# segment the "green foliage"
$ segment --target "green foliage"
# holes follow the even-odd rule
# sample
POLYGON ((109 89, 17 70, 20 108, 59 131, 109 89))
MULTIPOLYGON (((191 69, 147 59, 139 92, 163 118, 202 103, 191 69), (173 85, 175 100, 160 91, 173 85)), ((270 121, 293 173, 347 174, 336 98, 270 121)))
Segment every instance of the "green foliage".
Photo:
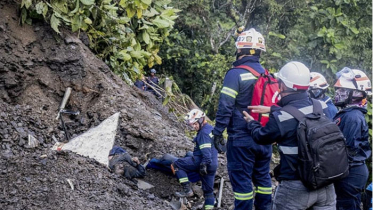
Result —
POLYGON ((84 31, 90 39, 90 48, 111 67, 114 72, 120 75, 129 83, 133 80, 140 76, 144 67, 151 67, 155 64, 161 64, 162 60, 158 53, 160 46, 171 30, 177 17, 176 13, 180 11, 167 6, 170 2, 170 0, 95 0, 22 0, 21 7, 21 23, 31 23, 33 18, 44 19, 49 22, 54 31, 60 33, 61 26, 69 27, 71 31, 76 32, 84 31))

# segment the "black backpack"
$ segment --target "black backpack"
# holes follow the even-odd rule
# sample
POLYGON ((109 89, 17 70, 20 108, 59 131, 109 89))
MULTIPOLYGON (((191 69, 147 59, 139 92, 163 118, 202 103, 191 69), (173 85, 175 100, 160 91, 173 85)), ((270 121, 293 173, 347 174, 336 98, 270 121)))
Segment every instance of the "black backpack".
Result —
MULTIPOLYGON (((346 177, 349 173, 348 154, 345 139, 338 126, 324 115, 321 104, 318 100, 312 99, 313 105, 313 114, 305 115, 295 107, 288 105, 282 108, 282 110, 287 112, 297 119, 299 122, 297 130, 298 148, 298 170, 300 178, 304 185, 310 190, 314 190, 330 184, 339 179, 346 177)), ((288 161, 287 161, 293 170, 295 171, 294 166, 288 161)))

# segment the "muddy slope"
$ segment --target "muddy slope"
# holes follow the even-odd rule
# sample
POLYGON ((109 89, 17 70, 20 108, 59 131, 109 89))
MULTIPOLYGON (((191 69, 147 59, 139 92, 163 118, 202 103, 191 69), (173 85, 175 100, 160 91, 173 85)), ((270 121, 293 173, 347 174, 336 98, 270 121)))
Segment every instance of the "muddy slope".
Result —
MULTIPOLYGON (((131 155, 139 157, 142 162, 166 153, 182 156, 194 146, 184 134, 183 129, 172 115, 150 94, 139 91, 128 86, 119 78, 111 73, 110 69, 99 59, 95 57, 76 35, 65 32, 60 36, 55 34, 49 26, 41 22, 23 26, 19 26, 18 5, 11 0, 0 1, 0 205, 0 209, 170 209, 169 202, 173 193, 180 187, 175 178, 150 170, 145 180, 157 187, 146 191, 138 189, 129 181, 111 174, 106 168, 95 161, 69 152, 56 153, 50 150, 55 141, 66 141, 60 122, 55 120, 58 108, 66 88, 70 86, 73 90, 67 108, 81 113, 77 116, 64 117, 68 130, 73 137, 95 126, 114 113, 120 111, 120 120, 116 140, 116 144, 125 148, 131 155), (32 135, 40 141, 40 146, 30 149, 27 143, 28 135, 32 135)), ((233 203, 228 184, 226 192, 229 193, 223 197, 223 210, 233 203)), ((219 173, 227 179, 223 157, 219 173)), ((196 196, 193 200, 197 203, 202 200, 196 196)))

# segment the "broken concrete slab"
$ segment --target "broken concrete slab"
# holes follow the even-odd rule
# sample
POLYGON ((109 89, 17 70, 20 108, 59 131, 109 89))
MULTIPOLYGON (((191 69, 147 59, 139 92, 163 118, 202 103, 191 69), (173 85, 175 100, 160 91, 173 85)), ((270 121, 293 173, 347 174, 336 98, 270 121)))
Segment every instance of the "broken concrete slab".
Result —
POLYGON ((115 137, 118 125, 119 115, 119 111, 105 120, 99 125, 76 137, 72 139, 67 143, 57 143, 53 146, 52 150, 69 150, 81 155, 89 157, 94 159, 103 164, 107 166, 108 164, 108 158, 109 152, 112 148, 114 144, 115 137))

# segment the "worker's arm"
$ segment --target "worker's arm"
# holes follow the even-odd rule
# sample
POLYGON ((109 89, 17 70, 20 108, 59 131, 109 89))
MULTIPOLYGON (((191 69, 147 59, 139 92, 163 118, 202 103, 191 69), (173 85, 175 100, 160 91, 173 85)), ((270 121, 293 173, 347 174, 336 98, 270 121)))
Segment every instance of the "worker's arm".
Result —
POLYGON ((247 127, 252 137, 257 144, 266 145, 271 144, 275 142, 279 142, 281 139, 281 132, 277 124, 275 117, 271 113, 267 124, 263 127, 261 125, 258 121, 253 120, 249 122, 248 121, 247 127))
POLYGON ((197 136, 196 143, 197 141, 197 146, 198 146, 202 154, 202 157, 201 164, 208 165, 212 162, 211 157, 212 148, 212 144, 211 139, 209 135, 204 133, 201 133, 201 134, 197 136))
POLYGON ((228 125, 234 109, 235 107, 236 96, 238 95, 239 89, 239 78, 240 78, 237 72, 232 70, 229 70, 224 78, 223 87, 221 91, 218 108, 216 116, 216 121, 214 129, 212 133, 217 136, 221 136, 223 132, 228 125))

